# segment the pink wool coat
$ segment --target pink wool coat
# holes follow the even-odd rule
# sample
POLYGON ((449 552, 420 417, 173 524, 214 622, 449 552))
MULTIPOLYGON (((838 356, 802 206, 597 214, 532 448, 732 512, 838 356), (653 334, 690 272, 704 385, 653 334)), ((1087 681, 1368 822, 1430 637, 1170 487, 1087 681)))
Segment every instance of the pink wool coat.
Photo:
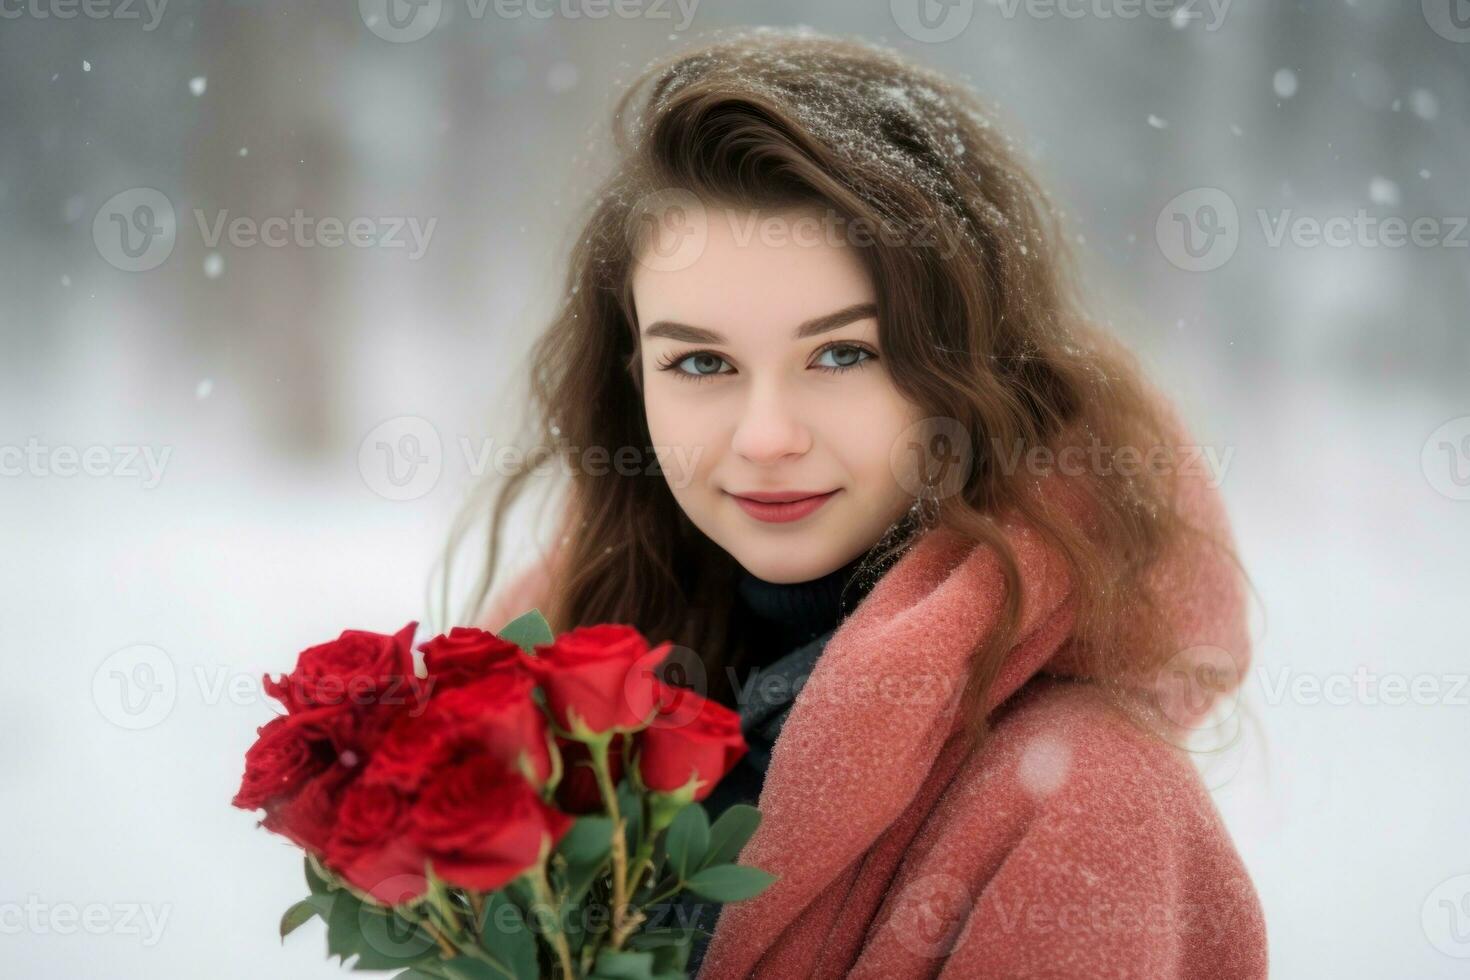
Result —
MULTIPOLYGON (((992 690, 988 707, 993 732, 976 753, 964 752, 951 697, 964 677, 967 654, 996 622, 1003 594, 1000 566, 990 549, 971 547, 935 530, 913 544, 831 637, 779 734, 758 804, 764 820, 738 858, 778 876, 761 896, 724 906, 699 976, 703 980, 828 977, 915 978, 1254 978, 1267 976, 1266 930, 1257 893, 1189 756, 1129 725, 1080 672, 1067 645, 1074 618, 1070 581, 1058 557, 1030 528, 1005 525, 1022 567, 1022 627, 992 690)), ((1182 651, 1170 667, 1188 669, 1198 650, 1229 654, 1242 678, 1250 660, 1242 587, 1233 566, 1214 552, 1191 546, 1155 568, 1182 651)), ((484 620, 494 626, 541 602, 549 585, 545 562, 520 576, 484 620)), ((1229 538, 1228 525, 1216 491, 1200 478, 1181 478, 1181 508, 1194 522, 1229 538)))

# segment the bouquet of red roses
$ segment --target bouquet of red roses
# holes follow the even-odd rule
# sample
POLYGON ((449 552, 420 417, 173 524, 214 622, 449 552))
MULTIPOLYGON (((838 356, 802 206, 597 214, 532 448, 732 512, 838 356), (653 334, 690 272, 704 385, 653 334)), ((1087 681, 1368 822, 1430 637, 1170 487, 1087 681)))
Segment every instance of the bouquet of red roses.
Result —
POLYGON ((259 729, 234 806, 265 811, 261 825, 303 847, 309 896, 285 911, 280 927, 282 938, 316 915, 326 922, 328 951, 356 970, 399 970, 396 980, 508 978, 683 978, 695 928, 653 928, 647 910, 685 890, 714 902, 735 902, 759 894, 774 878, 760 869, 732 863, 761 818, 756 807, 733 805, 711 826, 700 803, 746 750, 735 712, 655 675, 671 644, 651 648, 637 631, 621 624, 581 627, 554 637, 543 617, 533 610, 496 633, 459 626, 421 645, 426 676, 416 673, 412 650, 415 622, 392 636, 348 629, 337 640, 303 650, 292 673, 264 685, 286 711, 259 729))

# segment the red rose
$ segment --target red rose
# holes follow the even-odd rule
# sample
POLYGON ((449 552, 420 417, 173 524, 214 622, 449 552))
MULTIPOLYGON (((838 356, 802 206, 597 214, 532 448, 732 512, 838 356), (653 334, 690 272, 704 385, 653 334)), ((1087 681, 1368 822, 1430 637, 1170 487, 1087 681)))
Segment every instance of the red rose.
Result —
POLYGON ((335 825, 325 850, 324 863, 357 888, 388 904, 398 904, 426 893, 425 855, 408 833, 411 822, 411 799, 387 785, 374 785, 358 780, 345 791, 335 817, 335 825))
POLYGON ((433 772, 472 752, 487 751, 514 768, 521 753, 526 752, 536 785, 541 785, 550 777, 549 728, 545 715, 532 697, 536 680, 525 671, 500 669, 472 683, 436 692, 421 716, 402 715, 376 749, 363 777, 369 782, 388 784, 406 792, 416 791, 433 772))
POLYGON ((501 668, 522 669, 524 655, 520 647, 487 631, 475 628, 455 627, 446 635, 441 635, 421 645, 431 692, 481 679, 487 674, 501 668))
POLYGON ((414 675, 410 645, 416 624, 411 623, 392 636, 354 630, 344 631, 337 640, 311 647, 299 654, 295 671, 275 681, 267 675, 264 680, 267 693, 281 701, 288 713, 260 727, 256 743, 247 752, 245 773, 233 804, 244 809, 264 808, 263 827, 284 836, 316 855, 322 855, 334 828, 338 805, 396 719, 418 703, 422 692, 414 675))
POLYGON ((318 855, 323 851, 332 827, 336 806, 345 787, 357 777, 367 756, 353 746, 366 739, 353 714, 334 708, 319 708, 273 719, 261 728, 256 743, 247 751, 245 774, 232 804, 243 809, 265 808, 262 825, 318 855))
POLYGON ((634 628, 623 625, 599 625, 574 629, 535 649, 536 655, 525 660, 543 688, 553 718, 564 732, 601 733, 613 730, 634 731, 644 726, 657 704, 655 668, 672 648, 668 642, 650 651, 645 640, 634 628))
POLYGON ((703 800, 747 751, 738 713, 693 691, 660 683, 660 707, 651 724, 637 735, 639 753, 637 762, 639 773, 645 785, 655 792, 671 793, 685 786, 694 776, 700 780, 693 792, 693 801, 703 800))
POLYGON ((537 863, 546 838, 553 847, 571 827, 575 819, 546 805, 532 786, 515 769, 487 754, 478 754, 437 774, 420 796, 412 815, 413 839, 430 859, 435 874, 454 886, 486 892, 495 891, 537 863))
POLYGON ((422 692, 414 673, 411 643, 417 624, 412 622, 392 636, 357 630, 344 630, 336 640, 306 649, 299 654, 295 670, 279 680, 264 677, 264 691, 281 702, 291 713, 318 707, 414 707, 422 701, 422 692))
POLYGON ((260 824, 266 829, 283 836, 304 849, 318 856, 323 856, 334 827, 338 809, 346 789, 356 777, 357 773, 346 766, 335 764, 305 784, 295 796, 266 805, 266 813, 260 824))
POLYGON ((331 741, 328 721, 335 713, 333 708, 313 710, 294 715, 277 717, 259 727, 257 740, 246 753, 246 767, 240 788, 233 800, 233 805, 245 809, 257 809, 277 800, 294 796, 307 781, 319 775, 336 761, 337 752, 331 741))
MULTIPOLYGON (((598 813, 603 811, 605 806, 591 763, 590 751, 586 744, 567 739, 557 739, 562 758, 563 770, 556 791, 556 804, 566 812, 577 814, 598 813)), ((608 749, 611 781, 615 787, 623 775, 623 750, 626 736, 620 733, 612 738, 608 749)))

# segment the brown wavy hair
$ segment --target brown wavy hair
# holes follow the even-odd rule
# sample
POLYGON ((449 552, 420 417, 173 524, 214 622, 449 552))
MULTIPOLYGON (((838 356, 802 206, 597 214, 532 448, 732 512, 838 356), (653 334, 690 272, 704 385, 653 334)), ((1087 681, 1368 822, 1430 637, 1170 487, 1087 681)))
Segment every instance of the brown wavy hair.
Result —
MULTIPOLYGON (((1037 481, 990 450, 1053 449, 1080 435, 1108 447, 1172 447, 1170 422, 1129 353, 1083 315, 1073 263, 1055 212, 990 110, 971 91, 882 48, 853 40, 762 29, 735 35, 654 64, 638 76, 614 106, 614 170, 594 198, 569 256, 564 301, 531 354, 528 459, 566 460, 553 593, 544 612, 556 631, 597 622, 631 623, 656 642, 669 639, 696 652, 706 667, 711 696, 728 695, 725 666, 745 660, 740 631, 731 614, 737 563, 689 522, 661 477, 595 472, 570 458, 588 447, 647 449, 651 442, 642 405, 639 330, 630 287, 645 203, 675 190, 709 204, 761 210, 816 206, 869 228, 899 229, 858 249, 877 290, 880 349, 895 386, 930 418, 953 420, 970 436, 972 462, 957 490, 925 502, 921 529, 942 525, 998 553, 1009 587, 1003 618, 975 655, 965 707, 977 738, 987 730, 980 704, 1015 636, 1020 604, 1018 568, 999 526, 998 514, 1018 512, 1060 549, 1074 574, 1078 615, 1073 641, 1092 657, 1091 675, 1107 679, 1126 621, 1129 662, 1161 664, 1176 651, 1142 573, 1189 527, 1174 507, 1177 467, 1089 473, 1077 483, 1096 522, 1084 528, 1036 492, 1037 481)), ((471 501, 450 540, 442 597, 447 606, 449 558, 469 525, 489 512, 485 564, 470 601, 472 623, 491 591, 507 514, 534 477, 529 464, 491 487, 493 502, 471 501)))

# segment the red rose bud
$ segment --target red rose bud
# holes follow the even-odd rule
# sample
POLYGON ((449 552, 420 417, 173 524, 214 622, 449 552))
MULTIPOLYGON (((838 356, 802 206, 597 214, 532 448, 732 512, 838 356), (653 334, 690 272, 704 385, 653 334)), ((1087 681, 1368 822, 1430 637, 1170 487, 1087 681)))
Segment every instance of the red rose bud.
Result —
POLYGON ((434 874, 453 886, 486 892, 497 890, 541 861, 543 843, 554 847, 574 823, 574 818, 545 805, 533 787, 514 770, 489 755, 477 755, 437 775, 420 796, 412 812, 412 838, 430 860, 434 874))
POLYGON ((657 706, 657 678, 653 672, 673 646, 667 642, 650 651, 645 640, 633 627, 623 625, 607 624, 572 629, 550 643, 536 646, 536 656, 525 659, 545 693, 549 709, 558 727, 580 741, 613 731, 633 732, 643 727, 657 706))
POLYGON ((702 801, 747 751, 737 713, 692 691, 660 683, 660 707, 651 724, 638 734, 638 770, 643 783, 653 792, 680 795, 682 802, 702 801))
POLYGON ((419 646, 423 654, 431 692, 445 689, 482 679, 491 672, 501 669, 524 670, 522 651, 518 646, 487 631, 475 628, 455 627, 446 635, 440 635, 419 646))

